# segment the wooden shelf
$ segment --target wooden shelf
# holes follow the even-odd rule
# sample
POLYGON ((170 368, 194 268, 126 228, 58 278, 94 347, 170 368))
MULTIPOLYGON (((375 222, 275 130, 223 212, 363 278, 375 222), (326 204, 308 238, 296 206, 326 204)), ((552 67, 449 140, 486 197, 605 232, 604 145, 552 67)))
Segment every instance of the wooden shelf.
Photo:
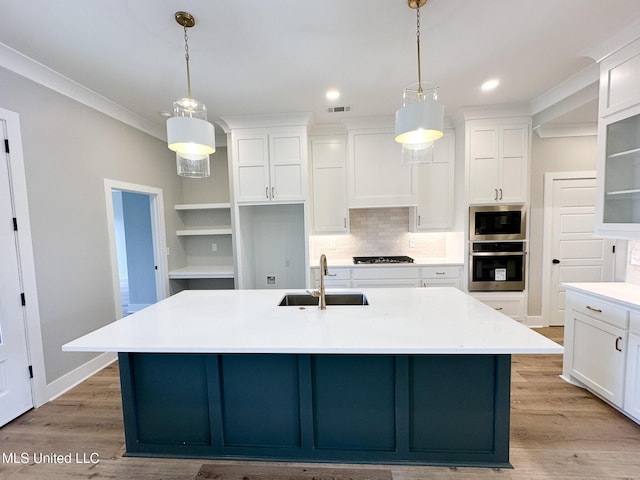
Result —
POLYGON ((189 266, 169 271, 169 279, 194 279, 217 278, 234 278, 234 270, 233 266, 189 266))
POLYGON ((179 211, 192 210, 211 210, 230 209, 230 203, 203 203, 201 204, 179 204, 175 205, 175 210, 179 211))
POLYGON ((232 234, 232 230, 230 226, 221 226, 223 227, 209 228, 198 228, 178 230, 176 232, 176 236, 203 236, 228 235, 232 234))

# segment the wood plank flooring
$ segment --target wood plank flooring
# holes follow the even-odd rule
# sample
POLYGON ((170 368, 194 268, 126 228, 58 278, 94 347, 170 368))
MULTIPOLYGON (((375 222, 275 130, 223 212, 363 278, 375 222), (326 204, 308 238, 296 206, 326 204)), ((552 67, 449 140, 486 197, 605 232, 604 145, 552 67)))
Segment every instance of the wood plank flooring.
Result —
MULTIPOLYGON (((512 469, 496 469, 367 465, 339 465, 345 468, 386 468, 392 471, 394 480, 491 480, 495 479, 524 480, 552 479, 557 480, 640 480, 640 426, 630 420, 586 391, 568 384, 558 377, 562 368, 562 356, 513 356, 512 376, 511 457, 512 469)), ((124 443, 117 366, 110 366, 59 398, 40 408, 27 413, 0 429, 0 480, 119 479, 158 479, 194 480, 203 463, 217 463, 204 460, 151 459, 123 457, 124 443)), ((556 341, 562 342, 562 328, 554 327, 538 330, 556 341)), ((222 464, 239 464, 243 462, 229 461, 222 464)), ((245 463, 260 466, 259 461, 245 463)))

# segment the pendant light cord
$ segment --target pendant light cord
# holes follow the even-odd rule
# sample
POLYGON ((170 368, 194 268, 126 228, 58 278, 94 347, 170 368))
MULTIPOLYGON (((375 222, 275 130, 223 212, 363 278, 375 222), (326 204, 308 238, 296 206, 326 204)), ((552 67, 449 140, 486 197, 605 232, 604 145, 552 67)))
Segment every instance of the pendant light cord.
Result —
POLYGON ((421 76, 420 47, 420 6, 418 5, 416 9, 417 15, 417 31, 416 35, 417 47, 417 55, 418 77, 418 96, 421 101, 423 95, 422 86, 421 76))
POLYGON ((184 30, 185 50, 186 70, 187 74, 188 92, 188 98, 191 99, 192 97, 191 90, 190 77, 189 58, 188 35, 186 26, 184 26, 184 30))

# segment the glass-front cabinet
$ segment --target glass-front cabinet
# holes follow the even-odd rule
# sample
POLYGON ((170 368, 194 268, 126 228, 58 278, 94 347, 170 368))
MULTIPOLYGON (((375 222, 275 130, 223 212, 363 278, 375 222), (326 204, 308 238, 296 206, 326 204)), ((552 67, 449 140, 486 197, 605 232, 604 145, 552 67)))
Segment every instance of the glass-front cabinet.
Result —
POLYGON ((617 238, 640 238, 640 81, 640 38, 612 54, 600 63, 600 78, 597 177, 598 193, 596 234, 606 237, 617 238))
POLYGON ((607 125, 606 132, 606 153, 604 169, 604 193, 603 224, 633 224, 640 223, 640 113, 631 117, 607 125))

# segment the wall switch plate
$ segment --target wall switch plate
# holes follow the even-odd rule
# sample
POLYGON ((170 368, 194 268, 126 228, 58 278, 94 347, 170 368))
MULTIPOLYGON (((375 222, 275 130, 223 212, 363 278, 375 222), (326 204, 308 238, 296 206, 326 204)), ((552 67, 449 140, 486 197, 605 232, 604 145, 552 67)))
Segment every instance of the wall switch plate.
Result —
POLYGON ((212 251, 215 252, 217 251, 217 244, 213 243, 212 246, 212 251))
POLYGON ((411 248, 415 248, 416 244, 415 239, 410 239, 409 242, 409 247, 411 248))
POLYGON ((276 284, 276 277, 272 275, 266 277, 266 285, 269 286, 275 286, 276 284))

